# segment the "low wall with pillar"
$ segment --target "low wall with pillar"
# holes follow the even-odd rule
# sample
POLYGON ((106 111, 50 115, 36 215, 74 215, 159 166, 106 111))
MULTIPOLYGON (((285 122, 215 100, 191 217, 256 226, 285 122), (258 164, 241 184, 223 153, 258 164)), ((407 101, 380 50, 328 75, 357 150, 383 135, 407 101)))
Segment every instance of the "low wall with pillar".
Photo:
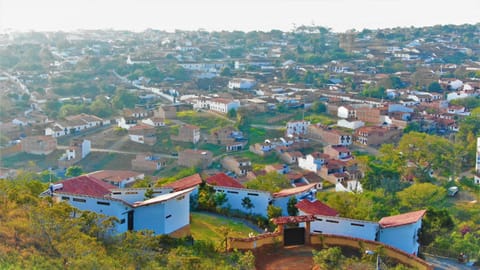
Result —
POLYGON ((331 246, 346 246, 358 249, 375 250, 380 247, 384 247, 385 255, 388 257, 394 259, 399 262, 410 267, 421 270, 432 270, 434 269, 432 265, 414 255, 408 254, 403 251, 388 245, 379 242, 356 238, 337 235, 319 234, 311 234, 311 243, 315 244, 331 246))
POLYGON ((228 249, 231 250, 237 249, 238 250, 252 250, 267 245, 279 244, 283 246, 283 232, 275 232, 271 233, 266 233, 257 235, 252 237, 244 238, 229 238, 228 245, 228 249))
MULTIPOLYGON (((421 259, 413 255, 404 252, 398 249, 379 242, 344 236, 323 234, 311 234, 308 242, 313 245, 340 246, 346 246, 358 249, 375 250, 380 247, 383 247, 385 252, 385 256, 394 259, 399 262, 410 267, 420 270, 434 270, 433 266, 421 259)), ((284 238, 283 237, 283 230, 270 233, 261 234, 253 237, 243 238, 228 238, 228 250, 253 250, 262 246, 278 244, 283 245, 284 238)))

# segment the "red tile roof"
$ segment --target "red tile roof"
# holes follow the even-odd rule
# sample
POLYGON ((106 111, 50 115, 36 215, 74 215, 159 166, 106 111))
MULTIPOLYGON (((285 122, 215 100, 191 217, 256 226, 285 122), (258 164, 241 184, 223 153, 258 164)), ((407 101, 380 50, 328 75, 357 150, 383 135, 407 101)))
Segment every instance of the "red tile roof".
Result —
POLYGON ((418 211, 410 212, 393 216, 385 217, 380 220, 379 223, 382 228, 387 228, 400 226, 414 223, 421 219, 424 215, 426 212, 426 210, 420 210, 418 211))
POLYGON ((286 224, 299 223, 310 221, 310 222, 315 220, 315 217, 312 215, 306 215, 304 216, 285 216, 274 218, 272 218, 272 222, 276 225, 286 224))
POLYGON ((91 176, 86 175, 82 175, 77 177, 65 180, 58 183, 64 186, 60 189, 55 190, 56 193, 64 193, 82 195, 90 196, 95 197, 103 197, 106 195, 110 194, 110 190, 118 188, 114 186, 91 176))
POLYGON ((234 179, 230 177, 224 173, 220 173, 218 174, 217 174, 207 178, 206 181, 208 184, 217 186, 228 187, 240 188, 244 188, 244 186, 234 179))
POLYGON ((334 216, 338 216, 339 214, 336 210, 317 200, 313 202, 309 201, 311 200, 304 199, 295 205, 298 209, 307 214, 314 215, 334 216))
POLYGON ((315 182, 314 184, 311 184, 303 186, 287 189, 285 189, 273 194, 274 199, 275 198, 280 197, 286 197, 298 194, 304 192, 305 192, 315 187, 316 186, 315 182))
POLYGON ((187 177, 185 177, 176 181, 163 186, 169 188, 173 188, 174 191, 178 191, 187 189, 201 184, 202 180, 199 174, 198 173, 187 177))

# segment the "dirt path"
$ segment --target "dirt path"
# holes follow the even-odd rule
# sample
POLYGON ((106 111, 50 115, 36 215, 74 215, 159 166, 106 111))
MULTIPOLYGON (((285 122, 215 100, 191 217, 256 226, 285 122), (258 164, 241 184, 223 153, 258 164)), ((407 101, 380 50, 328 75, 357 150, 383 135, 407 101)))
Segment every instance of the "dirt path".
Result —
POLYGON ((313 265, 313 259, 312 250, 315 248, 311 246, 293 246, 289 247, 284 247, 264 249, 262 248, 255 251, 256 262, 255 265, 257 270, 273 270, 308 269, 312 269, 313 265))

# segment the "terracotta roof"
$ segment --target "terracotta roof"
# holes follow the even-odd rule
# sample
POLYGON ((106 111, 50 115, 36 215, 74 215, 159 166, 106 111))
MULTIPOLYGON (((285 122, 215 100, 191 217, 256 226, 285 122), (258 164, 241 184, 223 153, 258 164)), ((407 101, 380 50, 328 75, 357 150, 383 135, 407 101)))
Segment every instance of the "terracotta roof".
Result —
POLYGON ((316 159, 328 159, 330 156, 327 154, 318 152, 314 152, 310 154, 312 155, 311 156, 315 158, 316 159))
POLYGON ((315 220, 315 219, 314 215, 307 215, 303 216, 285 216, 274 218, 272 218, 272 222, 276 225, 286 224, 297 223, 305 222, 310 221, 310 222, 315 220))
POLYGON ((178 191, 187 189, 201 184, 202 180, 199 174, 198 173, 187 177, 185 177, 176 181, 163 186, 164 187, 173 188, 174 191, 178 191))
POLYGON ((87 174, 87 175, 101 180, 105 180, 117 182, 127 179, 131 177, 137 177, 143 174, 141 173, 132 171, 124 170, 99 170, 101 171, 92 172, 87 174))
POLYGON ((140 130, 154 130, 155 128, 149 125, 141 123, 138 124, 130 128, 129 131, 140 130))
POLYGON ((387 228, 400 226, 414 223, 421 219, 425 214, 427 210, 420 210, 418 211, 410 212, 393 216, 385 217, 380 220, 379 223, 382 228, 387 228))
POLYGON ((332 146, 331 148, 337 151, 338 152, 352 152, 349 149, 343 146, 332 146))
POLYGON ((295 205, 298 209, 307 214, 314 215, 334 216, 338 216, 339 214, 336 210, 317 200, 313 202, 309 201, 311 200, 304 199, 295 205))
POLYGON ((103 197, 106 195, 110 194, 110 190, 118 188, 114 186, 103 181, 88 175, 84 175, 66 180, 56 183, 64 186, 60 189, 55 190, 56 193, 64 193, 82 195, 90 196, 95 197, 103 197))
POLYGON ((303 174, 302 174, 298 172, 290 172, 286 174, 286 177, 290 180, 295 180, 303 178, 303 174))
POLYGON ((314 184, 311 184, 303 186, 287 189, 285 189, 273 194, 274 199, 275 198, 280 197, 286 197, 298 194, 304 192, 305 192, 315 187, 316 186, 315 182, 314 184))
POLYGON ((303 175, 306 180, 311 183, 319 183, 323 182, 323 181, 322 177, 321 177, 314 172, 308 171, 309 172, 305 172, 303 175))
POLYGON ((206 181, 208 184, 218 186, 227 187, 244 188, 244 186, 237 181, 231 177, 230 177, 224 173, 220 173, 218 174, 217 174, 207 178, 206 181))

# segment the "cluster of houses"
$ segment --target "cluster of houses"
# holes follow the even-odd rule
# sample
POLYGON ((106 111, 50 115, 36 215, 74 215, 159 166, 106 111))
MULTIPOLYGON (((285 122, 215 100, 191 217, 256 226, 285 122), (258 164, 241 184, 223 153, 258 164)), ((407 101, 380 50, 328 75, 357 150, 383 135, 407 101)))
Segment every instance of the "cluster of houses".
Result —
MULTIPOLYGON (((190 205, 195 205, 194 201, 198 199, 199 186, 203 183, 212 187, 215 193, 224 193, 226 200, 220 207, 245 213, 267 217, 267 209, 270 204, 282 209, 282 216, 289 216, 288 204, 294 198, 299 215, 313 215, 315 219, 310 226, 310 232, 341 235, 377 241, 390 245, 410 254, 416 255, 419 247, 418 240, 418 233, 425 210, 417 211, 383 218, 377 222, 350 219, 339 217, 338 212, 316 199, 316 194, 321 187, 318 183, 307 184, 286 189, 273 193, 265 191, 245 188, 240 182, 224 173, 219 173, 209 176, 204 179, 197 173, 160 187, 146 188, 130 188, 135 181, 143 179, 144 174, 131 171, 113 171, 99 171, 68 179, 50 185, 49 189, 42 193, 42 196, 51 196, 58 202, 65 202, 80 210, 87 210, 110 217, 116 218, 115 226, 111 229, 110 234, 117 234, 132 230, 150 230, 157 234, 167 234, 177 237, 189 235, 190 231, 190 205)), ((72 213, 77 216, 82 213, 72 213)))

